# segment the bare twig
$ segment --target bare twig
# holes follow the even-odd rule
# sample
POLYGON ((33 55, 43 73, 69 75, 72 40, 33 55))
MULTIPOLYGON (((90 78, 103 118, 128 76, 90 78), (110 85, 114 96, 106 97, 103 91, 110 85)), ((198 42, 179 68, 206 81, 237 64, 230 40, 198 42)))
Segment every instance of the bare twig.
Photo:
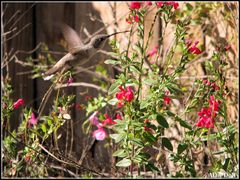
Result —
POLYGON ((107 77, 99 73, 91 71, 85 68, 81 67, 77 67, 76 75, 77 74, 81 72, 84 72, 88 74, 98 78, 104 80, 108 82, 113 83, 114 79, 110 78, 107 77))
POLYGON ((80 83, 72 83, 68 85, 68 84, 57 85, 56 84, 55 89, 59 89, 60 88, 73 86, 74 87, 78 86, 89 87, 99 90, 105 93, 107 93, 107 90, 104 89, 99 86, 96 86, 98 85, 82 82, 78 82, 80 83))
POLYGON ((49 165, 49 167, 60 170, 64 171, 68 173, 74 177, 78 178, 78 176, 74 173, 68 169, 66 168, 64 168, 60 166, 53 165, 49 165))
POLYGON ((16 33, 10 37, 4 40, 5 41, 7 41, 15 37, 19 34, 31 24, 32 23, 29 23, 27 24, 16 33))
POLYGON ((15 28, 15 26, 24 16, 25 15, 29 12, 27 11, 31 11, 29 10, 33 8, 32 7, 36 4, 34 2, 34 5, 33 3, 31 7, 28 7, 30 8, 25 11, 24 12, 12 25, 9 29, 11 30, 14 26, 15 28))

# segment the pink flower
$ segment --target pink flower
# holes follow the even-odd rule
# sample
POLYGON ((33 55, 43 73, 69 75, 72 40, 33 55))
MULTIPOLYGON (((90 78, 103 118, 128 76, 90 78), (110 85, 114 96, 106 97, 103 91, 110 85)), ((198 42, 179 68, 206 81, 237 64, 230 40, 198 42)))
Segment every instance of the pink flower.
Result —
POLYGON ((28 120, 28 124, 31 125, 36 125, 37 124, 37 120, 34 113, 32 112, 30 119, 28 120))
POLYGON ((68 79, 67 86, 68 86, 75 80, 71 77, 68 79))
POLYGON ((152 4, 152 2, 150 1, 146 1, 145 4, 149 6, 153 5, 152 4))
POLYGON ((161 2, 156 2, 157 7, 160 8, 163 6, 164 2, 159 1, 161 2))
POLYGON ((165 91, 165 95, 163 99, 164 99, 165 106, 166 105, 168 105, 169 104, 171 100, 168 96, 170 92, 169 91, 165 91))
POLYGON ((98 129, 93 132, 93 137, 97 139, 95 140, 100 140, 101 141, 105 139, 107 135, 106 131, 100 126, 98 126, 98 129))
MULTIPOLYGON (((198 54, 196 55, 203 53, 199 50, 201 49, 199 49, 195 46, 199 43, 199 41, 195 41, 193 46, 188 49, 188 51, 194 54, 198 54)), ((190 44, 189 47, 191 44, 190 42, 190 44)))
POLYGON ((105 119, 106 118, 102 123, 103 126, 108 125, 106 124, 111 125, 118 124, 110 118, 108 114, 104 114, 105 119))
POLYGON ((91 123, 92 124, 97 126, 98 124, 99 126, 99 122, 97 117, 98 111, 95 111, 89 118, 89 119, 91 123))
POLYGON ((154 55, 158 52, 157 48, 158 50, 158 46, 154 47, 151 51, 148 52, 148 56, 152 57, 154 55))
POLYGON ((117 113, 116 115, 116 119, 122 120, 122 117, 120 113, 117 113))
POLYGON ((140 2, 131 2, 130 7, 132 9, 140 9, 142 3, 140 2))
POLYGON ((13 105, 14 110, 15 109, 18 109, 19 107, 20 106, 24 104, 24 100, 21 98, 22 99, 18 99, 13 105))

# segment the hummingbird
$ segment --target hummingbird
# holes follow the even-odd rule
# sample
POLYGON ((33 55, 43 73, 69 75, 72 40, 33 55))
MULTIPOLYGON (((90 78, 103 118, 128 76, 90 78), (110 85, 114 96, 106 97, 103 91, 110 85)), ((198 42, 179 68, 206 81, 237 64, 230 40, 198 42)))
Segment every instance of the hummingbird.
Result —
POLYGON ((44 80, 48 80, 52 78, 53 77, 55 73, 62 71, 67 71, 65 70, 73 69, 78 66, 83 64, 90 60, 92 56, 96 54, 99 49, 103 48, 107 39, 112 36, 120 33, 129 32, 129 31, 116 32, 109 35, 107 34, 103 34, 95 35, 90 41, 90 42, 84 45, 75 30, 74 30, 69 26, 67 24, 61 23, 60 25, 64 38, 65 39, 67 43, 69 48, 68 53, 61 58, 55 65, 44 73, 42 74, 44 80))

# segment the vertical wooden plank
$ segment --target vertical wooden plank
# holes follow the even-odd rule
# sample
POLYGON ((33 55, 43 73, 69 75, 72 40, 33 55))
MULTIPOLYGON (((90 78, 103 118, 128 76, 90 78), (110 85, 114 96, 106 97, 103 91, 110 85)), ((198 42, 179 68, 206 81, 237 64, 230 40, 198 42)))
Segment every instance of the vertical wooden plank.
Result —
MULTIPOLYGON (((98 11, 93 7, 92 3, 76 3, 75 16, 76 20, 75 25, 75 29, 80 33, 80 37, 84 39, 84 38, 88 37, 81 32, 82 28, 86 28, 89 33, 92 34, 99 30, 99 29, 104 27, 104 25, 101 21, 101 17, 98 11)), ((111 165, 109 161, 110 161, 110 157, 108 151, 104 146, 105 142, 103 141, 96 141, 90 150, 91 150, 87 155, 84 162, 88 164, 93 167, 95 166, 96 168, 104 171, 109 169, 111 165)), ((75 129, 75 138, 76 136, 75 150, 78 157, 82 155, 81 153, 84 147, 89 144, 89 136, 92 134, 86 135, 82 132, 82 122, 86 119, 85 112, 82 111, 76 114, 76 120, 78 120, 81 122, 76 124, 75 129)), ((98 93, 95 89, 82 87, 78 87, 76 90, 77 100, 78 103, 82 103, 86 104, 85 98, 87 94, 88 95, 96 97, 98 93)), ((100 54, 97 54, 92 61, 87 64, 88 67, 93 66, 91 65, 101 64, 105 56, 100 54)), ((79 74, 79 78, 77 78, 77 81, 80 82, 97 83, 94 82, 92 77, 86 74, 79 74)), ((106 3, 100 3, 99 5, 104 10, 106 3)), ((109 46, 105 46, 105 50, 109 50, 109 46)), ((105 29, 101 34, 107 33, 105 29)), ((93 139, 90 136, 90 141, 93 139)))

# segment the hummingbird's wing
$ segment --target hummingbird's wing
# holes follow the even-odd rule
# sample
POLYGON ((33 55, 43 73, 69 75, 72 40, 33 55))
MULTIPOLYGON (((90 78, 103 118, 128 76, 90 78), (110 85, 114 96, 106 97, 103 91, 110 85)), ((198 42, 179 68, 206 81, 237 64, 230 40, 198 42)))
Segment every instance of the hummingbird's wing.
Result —
POLYGON ((75 47, 77 46, 81 46, 80 47, 84 45, 82 41, 76 31, 66 24, 64 23, 59 23, 59 27, 60 27, 64 38, 68 44, 68 49, 70 50, 75 47))

